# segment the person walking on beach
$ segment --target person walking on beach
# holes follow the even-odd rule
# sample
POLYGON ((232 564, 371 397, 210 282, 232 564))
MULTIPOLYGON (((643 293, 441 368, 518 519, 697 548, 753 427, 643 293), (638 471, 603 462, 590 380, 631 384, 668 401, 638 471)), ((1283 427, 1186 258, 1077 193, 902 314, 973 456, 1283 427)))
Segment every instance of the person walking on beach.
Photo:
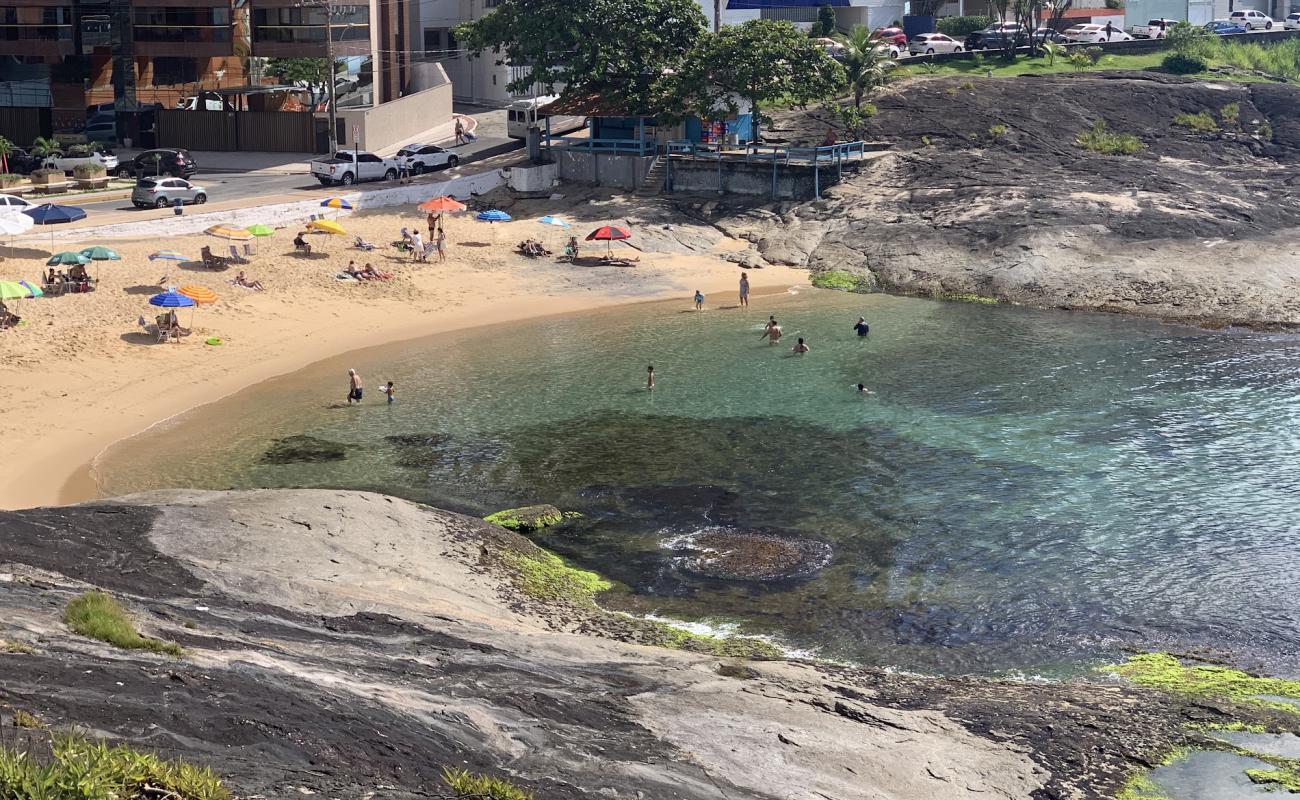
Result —
POLYGON ((653 365, 649 365, 647 368, 647 381, 646 386, 647 390, 653 390, 655 387, 655 378, 653 365))
POLYGON ((801 336, 797 341, 796 345, 792 348, 792 352, 801 355, 810 351, 810 347, 806 344, 804 339, 801 336))
POLYGON ((694 306, 696 311, 700 311, 703 309, 703 305, 705 298, 701 291, 697 289, 694 296, 694 306))
POLYGON ((770 345, 776 345, 783 334, 784 333, 774 317, 771 317, 760 339, 767 338, 770 345))
POLYGON ((749 303, 749 298, 750 288, 747 273, 742 272, 739 285, 739 299, 741 307, 748 307, 749 303))
POLYGON ((864 337, 868 335, 870 329, 864 317, 860 317, 854 327, 856 334, 860 337, 864 337))
POLYGON ((439 262, 446 262, 446 237, 445 230, 440 225, 438 229, 435 241, 439 262))
POLYGON ((411 244, 415 261, 424 259, 424 243, 420 233, 417 230, 412 232, 411 239, 411 244))
POLYGON ((457 116, 455 124, 455 137, 456 145, 463 145, 465 142, 465 129, 462 120, 457 116))
POLYGON ((363 384, 361 376, 357 373, 355 369, 348 369, 349 381, 349 388, 347 398, 348 405, 352 405, 354 401, 357 404, 361 403, 363 396, 363 384))
POLYGON ((393 381, 388 381, 386 385, 380 389, 387 396, 387 403, 390 405, 394 403, 395 399, 395 389, 393 381))

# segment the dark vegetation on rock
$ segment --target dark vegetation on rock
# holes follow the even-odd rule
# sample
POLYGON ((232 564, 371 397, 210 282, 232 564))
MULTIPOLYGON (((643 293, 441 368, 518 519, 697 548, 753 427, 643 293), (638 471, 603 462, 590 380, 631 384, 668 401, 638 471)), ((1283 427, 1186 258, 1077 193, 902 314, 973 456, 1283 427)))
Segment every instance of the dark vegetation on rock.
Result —
POLYGON ((313 463, 344 460, 347 455, 347 445, 308 435, 295 435, 274 440, 260 460, 264 463, 282 465, 296 463, 313 463))
POLYGON ((825 543, 802 537, 771 532, 717 528, 690 535, 679 541, 676 549, 684 554, 681 563, 684 569, 704 576, 726 580, 763 581, 807 577, 828 563, 831 556, 831 547, 825 543))

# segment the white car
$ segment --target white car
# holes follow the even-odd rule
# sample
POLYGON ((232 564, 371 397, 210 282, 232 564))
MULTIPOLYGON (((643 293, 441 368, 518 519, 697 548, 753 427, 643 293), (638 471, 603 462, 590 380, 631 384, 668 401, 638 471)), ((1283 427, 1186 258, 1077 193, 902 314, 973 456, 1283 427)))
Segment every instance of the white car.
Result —
POLYGON ((907 44, 910 55, 963 52, 963 47, 961 43, 942 33, 928 33, 915 36, 907 44))
POLYGON ((1135 38, 1142 39, 1163 39, 1169 30, 1178 20, 1163 18, 1149 20, 1145 25, 1134 25, 1128 30, 1135 38))
POLYGON ((7 211, 20 211, 32 205, 30 202, 21 197, 13 195, 0 194, 0 213, 7 211))
POLYGON ((1128 41, 1133 41, 1133 36, 1117 27, 1112 26, 1108 34, 1105 25, 1091 24, 1084 24, 1074 26, 1066 30, 1063 35, 1068 41, 1083 43, 1098 43, 1128 41))
POLYGON ((409 171, 416 176, 441 167, 454 168, 459 164, 459 157, 454 153, 436 145, 417 143, 412 143, 399 150, 397 154, 398 164, 405 158, 409 171))
POLYGON ((891 42, 877 42, 873 48, 878 51, 879 55, 894 59, 902 57, 902 49, 897 45, 891 42))
POLYGON ((1283 24, 1285 29, 1290 30, 1300 30, 1300 13, 1291 13, 1286 18, 1283 24))
POLYGON ((68 156, 61 154, 56 154, 45 159, 42 164, 42 168, 60 170, 66 173, 71 173, 77 165, 96 163, 103 165, 106 171, 112 173, 118 166, 118 159, 116 155, 99 153, 93 153, 86 156, 68 156))
POLYGON ((1274 25, 1274 20, 1262 12, 1255 10, 1240 10, 1231 12, 1229 17, 1230 21, 1240 24, 1249 31, 1260 29, 1271 30, 1274 25))
POLYGON ((333 158, 325 157, 315 159, 310 162, 311 172, 322 185, 340 184, 349 185, 362 181, 375 180, 395 180, 398 175, 398 165, 396 159, 391 158, 385 159, 369 152, 356 150, 339 150, 333 158))

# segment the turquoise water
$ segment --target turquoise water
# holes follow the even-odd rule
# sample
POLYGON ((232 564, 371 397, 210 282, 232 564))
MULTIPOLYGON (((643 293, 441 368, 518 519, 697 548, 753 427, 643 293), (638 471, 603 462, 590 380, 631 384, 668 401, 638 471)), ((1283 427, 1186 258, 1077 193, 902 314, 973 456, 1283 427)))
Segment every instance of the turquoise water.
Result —
POLYGON ((690 304, 658 304, 454 334, 323 363, 174 420, 114 449, 100 466, 102 486, 112 493, 164 486, 230 487, 337 486, 373 489, 476 514, 545 501, 587 515, 540 542, 627 585, 628 592, 608 602, 630 611, 680 617, 740 620, 741 627, 829 657, 948 673, 1069 672, 1128 648, 1185 650, 1205 646, 1293 674, 1300 645, 1300 503, 1300 340, 1293 336, 1206 332, 1135 319, 809 291, 759 299, 751 310, 684 311, 690 304), (831 561, 810 577, 776 582, 727 581, 695 575, 669 543, 714 526, 809 537, 830 544, 831 561), (345 459, 321 463, 264 464, 271 439, 304 433, 348 446, 345 459), (348 366, 368 380, 365 406, 342 405, 348 366), (767 313, 775 313, 787 332, 781 347, 769 347, 758 338, 767 313), (386 407, 377 386, 389 378, 397 382, 398 403, 386 407), (860 313, 872 323, 872 336, 859 340, 850 329, 860 313), (813 351, 801 357, 789 353, 796 336, 806 336, 813 351), (654 393, 644 390, 645 367, 653 362, 658 379, 654 393), (862 397, 851 387, 861 380, 876 393, 862 397))

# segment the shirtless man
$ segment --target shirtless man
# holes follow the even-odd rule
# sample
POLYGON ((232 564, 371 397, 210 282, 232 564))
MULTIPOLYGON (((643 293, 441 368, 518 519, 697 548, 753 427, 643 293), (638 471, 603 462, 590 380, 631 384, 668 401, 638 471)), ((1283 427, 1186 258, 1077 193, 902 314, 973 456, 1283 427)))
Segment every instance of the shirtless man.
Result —
POLYGON ((802 337, 797 339, 797 344, 792 348, 793 353, 801 355, 810 351, 809 347, 802 337))
POLYGON ((362 400, 363 394, 363 384, 361 376, 357 373, 355 369, 348 369, 349 381, 349 390, 347 398, 348 405, 352 405, 354 401, 359 404, 362 400))
POLYGON ((773 316, 767 324, 763 333, 759 339, 767 338, 770 345, 776 345, 783 334, 782 330, 773 316))

